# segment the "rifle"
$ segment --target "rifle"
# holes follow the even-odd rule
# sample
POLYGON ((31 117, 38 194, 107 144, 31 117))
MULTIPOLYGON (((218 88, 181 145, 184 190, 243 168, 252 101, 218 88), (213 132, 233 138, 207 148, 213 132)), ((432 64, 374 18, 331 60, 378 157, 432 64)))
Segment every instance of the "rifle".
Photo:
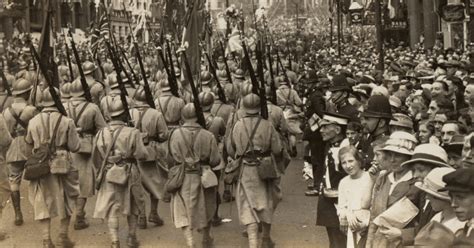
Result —
POLYGON ((221 40, 219 40, 220 47, 223 54, 225 67, 227 76, 228 76, 229 80, 229 81, 232 85, 233 82, 231 73, 228 65, 226 55, 225 57, 225 52, 223 44, 221 40))
POLYGON ((136 53, 137 59, 139 63, 140 69, 142 74, 144 85, 144 90, 147 102, 152 108, 156 108, 155 104, 154 103, 153 96, 150 89, 147 79, 144 67, 141 56, 138 46, 138 42, 134 42, 134 44, 136 48, 136 53))
POLYGON ((217 91, 220 102, 227 103, 227 98, 226 100, 225 92, 220 83, 215 69, 212 63, 212 61, 209 55, 205 50, 204 53, 207 59, 209 65, 209 69, 211 73, 216 80, 217 91))
POLYGON ((272 57, 270 51, 271 51, 270 46, 269 44, 268 46, 268 50, 267 54, 269 66, 269 69, 271 81, 270 87, 271 91, 271 96, 270 101, 274 104, 276 105, 277 103, 277 99, 275 82, 274 78, 273 69, 273 62, 272 57))
POLYGON ((193 78, 191 70, 189 63, 187 59, 186 51, 185 51, 187 42, 185 45, 176 52, 181 53, 185 66, 186 71, 186 75, 189 81, 191 88, 193 96, 193 103, 196 109, 197 121, 202 127, 206 129, 206 123, 201 105, 199 101, 198 92, 193 80, 193 78))
POLYGON ((174 66, 172 56, 171 47, 170 43, 168 39, 166 39, 167 48, 166 46, 168 57, 168 64, 170 69, 171 77, 171 81, 169 81, 170 87, 173 94, 173 95, 178 96, 178 86, 176 77, 176 73, 174 69, 174 66))
MULTIPOLYGON (((0 71, 0 75, 3 82, 4 89, 6 90, 8 96, 12 96, 11 88, 10 87, 7 80, 3 70, 3 67, 0 71)), ((33 59, 34 61, 34 58, 33 59)))
POLYGON ((168 68, 168 63, 165 58, 165 56, 163 53, 163 51, 161 46, 158 46, 157 48, 159 56, 162 62, 166 72, 168 76, 168 79, 171 91, 174 96, 179 97, 179 93, 177 87, 173 87, 177 84, 172 83, 173 77, 169 67, 168 68))
POLYGON ((134 70, 129 61, 127 57, 123 48, 121 47, 119 47, 119 49, 122 55, 123 59, 126 63, 129 69, 130 69, 130 73, 137 85, 138 84, 139 86, 140 82, 140 81, 134 70))
POLYGON ((64 42, 66 50, 67 62, 69 70, 70 80, 71 83, 74 79, 74 75, 73 71, 72 64, 70 57, 70 53, 69 48, 67 44, 65 34, 63 33, 64 42))
MULTIPOLYGON (((260 87, 259 92, 261 108, 261 114, 262 118, 267 119, 268 119, 268 108, 266 100, 265 87, 265 82, 263 72, 263 62, 262 53, 260 49, 261 44, 258 44, 258 45, 256 49, 257 63, 257 69, 261 86, 260 87)), ((260 43, 260 41, 257 42, 260 43)))
POLYGON ((290 86, 290 88, 292 84, 288 77, 286 70, 282 64, 279 54, 279 50, 277 48, 277 63, 280 65, 282 72, 284 75, 285 80, 287 81, 290 86))
POLYGON ((78 67, 80 77, 80 81, 83 88, 84 92, 85 99, 89 102, 92 102, 92 98, 89 87, 84 74, 81 61, 77 50, 75 44, 71 31, 70 30, 68 31, 71 41, 71 45, 76 61, 76 63, 78 67))
POLYGON ((131 119, 129 108, 126 96, 127 96, 127 92, 125 88, 123 81, 122 83, 121 72, 121 68, 119 64, 118 59, 114 50, 108 41, 105 42, 105 43, 111 59, 115 70, 117 75, 117 80, 119 87, 121 94, 120 92, 120 97, 121 101, 126 113, 127 113, 127 123, 130 123, 131 119))
POLYGON ((58 94, 54 88, 54 85, 52 81, 51 83, 51 77, 48 76, 47 70, 44 64, 42 63, 40 58, 34 47, 33 43, 30 42, 30 50, 34 56, 34 57, 38 63, 40 70, 44 77, 48 85, 50 93, 56 106, 58 110, 62 115, 67 116, 66 110, 65 109, 58 94))
POLYGON ((259 87, 258 82, 253 69, 252 63, 251 63, 247 48, 247 47, 244 41, 242 39, 242 45, 244 53, 244 59, 246 64, 247 64, 251 80, 252 86, 252 91, 253 93, 258 95, 259 93, 259 87))

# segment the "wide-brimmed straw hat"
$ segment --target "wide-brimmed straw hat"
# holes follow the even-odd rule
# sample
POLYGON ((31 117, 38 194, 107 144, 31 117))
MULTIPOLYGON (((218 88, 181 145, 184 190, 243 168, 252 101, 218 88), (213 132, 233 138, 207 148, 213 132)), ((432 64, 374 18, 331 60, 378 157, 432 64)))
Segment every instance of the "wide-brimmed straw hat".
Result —
POLYGON ((441 146, 434 144, 429 143, 427 144, 422 144, 417 146, 414 151, 413 155, 411 159, 401 164, 401 166, 411 165, 415 163, 420 162, 424 164, 432 165, 434 167, 450 167, 448 164, 448 156, 445 150, 441 146))

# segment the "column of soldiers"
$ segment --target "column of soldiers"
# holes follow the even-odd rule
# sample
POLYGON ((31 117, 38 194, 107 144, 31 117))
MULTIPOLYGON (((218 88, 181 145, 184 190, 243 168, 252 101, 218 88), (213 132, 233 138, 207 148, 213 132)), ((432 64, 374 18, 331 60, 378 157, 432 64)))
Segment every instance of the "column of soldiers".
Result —
MULTIPOLYGON (((270 232, 274 212, 282 197, 280 180, 290 159, 289 152, 295 153, 295 133, 290 130, 285 110, 298 116, 302 102, 285 77, 277 75, 278 100, 267 101, 268 119, 261 118, 261 96, 254 94, 248 75, 231 59, 232 74, 228 76, 221 63, 224 58, 219 58, 217 79, 206 70, 200 74, 198 99, 206 122, 202 127, 198 122, 198 115, 189 83, 185 80, 178 80, 179 96, 173 94, 169 74, 152 64, 145 64, 145 74, 141 75, 137 66, 132 67, 141 79, 139 84, 131 82, 125 72, 121 72, 119 81, 111 61, 104 58, 101 66, 87 60, 80 65, 72 64, 72 76, 64 61, 59 66, 59 88, 50 88, 42 74, 25 61, 20 62, 20 70, 10 76, 8 68, 2 68, 8 80, 0 83, 0 128, 9 131, 1 134, 1 162, 8 165, 8 182, 15 213, 15 225, 23 225, 20 186, 28 159, 49 143, 53 149, 51 161, 59 157, 66 159, 66 171, 60 173, 52 170, 42 177, 29 180, 28 198, 34 209, 34 218, 41 223, 43 247, 55 247, 51 237, 51 218, 60 217, 59 237, 56 246, 73 247, 75 243, 70 240, 68 226, 74 214, 74 230, 89 228, 87 217, 105 219, 108 226, 112 247, 120 247, 119 234, 119 218, 121 214, 127 216, 128 230, 127 246, 138 247, 137 228, 146 228, 149 222, 161 227, 164 223, 158 212, 159 201, 170 202, 173 224, 181 230, 189 247, 195 247, 193 231, 199 230, 203 237, 203 247, 210 247, 214 243, 209 229, 222 223, 218 210, 222 199, 219 189, 227 164, 240 160, 239 176, 233 183, 225 184, 223 198, 225 202, 236 201, 240 223, 244 225, 250 248, 258 247, 258 231, 263 231, 261 247, 274 247, 270 232), (183 176, 180 188, 173 191, 167 189, 174 167, 183 167, 183 176), (274 165, 276 176, 270 179, 259 177, 258 166, 265 159, 274 165), (147 100, 143 77, 147 77, 156 108, 152 108, 147 100), (97 199, 93 213, 86 213, 85 208, 90 198, 95 195, 97 199), (59 95, 67 115, 62 114, 52 91, 59 95), (201 177, 214 174, 218 181, 210 185, 201 177), (120 83, 124 84, 127 92, 125 105, 121 96, 120 83), (86 90, 78 72, 78 66, 82 67, 87 85, 86 90), (145 200, 148 196, 150 200, 150 213, 145 213, 145 200), (226 98, 220 98, 217 83, 221 84, 226 98), (11 96, 7 94, 6 86, 11 88, 11 96), (92 100, 86 100, 89 93, 92 100)), ((273 94, 268 79, 265 91, 269 99, 273 94)), ((181 78, 181 68, 175 68, 176 78, 181 78)))

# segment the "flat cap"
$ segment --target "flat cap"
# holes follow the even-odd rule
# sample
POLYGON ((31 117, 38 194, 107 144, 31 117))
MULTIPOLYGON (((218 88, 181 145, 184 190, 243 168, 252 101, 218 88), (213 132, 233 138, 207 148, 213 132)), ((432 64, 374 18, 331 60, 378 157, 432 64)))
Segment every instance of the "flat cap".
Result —
POLYGON ((440 191, 461 192, 473 192, 474 194, 474 169, 468 168, 462 168, 443 176, 443 180, 446 184, 447 185, 438 191, 440 191))

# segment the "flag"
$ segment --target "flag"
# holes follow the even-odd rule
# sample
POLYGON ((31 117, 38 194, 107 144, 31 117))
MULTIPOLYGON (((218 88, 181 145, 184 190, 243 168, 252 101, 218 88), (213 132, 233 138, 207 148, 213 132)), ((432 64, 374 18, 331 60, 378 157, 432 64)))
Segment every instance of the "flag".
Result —
POLYGON ((201 58, 200 54, 199 39, 200 35, 204 32, 204 28, 203 24, 205 15, 205 0, 193 0, 192 6, 191 4, 192 9, 187 9, 186 18, 183 19, 188 22, 185 25, 185 29, 186 31, 183 37, 183 41, 189 44, 187 51, 187 56, 193 75, 198 75, 200 70, 201 58))
MULTIPOLYGON (((48 78, 50 82, 58 83, 58 80, 56 80, 55 75, 58 73, 55 73, 54 53, 53 44, 54 40, 52 28, 52 11, 50 1, 47 1, 46 6, 47 6, 46 10, 46 14, 43 23, 39 46, 39 55, 40 59, 39 63, 41 63, 46 69, 46 75, 43 75, 48 78)), ((57 86, 59 85, 54 85, 57 86)))
POLYGON ((104 39, 108 39, 110 35, 109 25, 109 21, 107 17, 107 13, 104 11, 101 16, 98 23, 96 25, 91 37, 91 52, 94 58, 96 57, 97 51, 100 45, 103 41, 104 39))

